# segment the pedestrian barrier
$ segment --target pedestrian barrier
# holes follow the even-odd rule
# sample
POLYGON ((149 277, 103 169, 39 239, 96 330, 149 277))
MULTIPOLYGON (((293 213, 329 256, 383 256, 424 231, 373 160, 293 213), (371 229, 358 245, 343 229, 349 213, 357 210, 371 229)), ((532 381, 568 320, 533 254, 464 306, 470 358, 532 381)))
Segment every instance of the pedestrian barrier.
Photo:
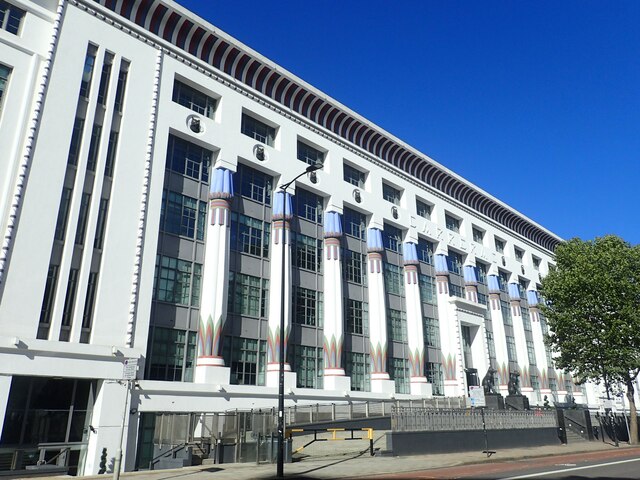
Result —
POLYGON ((313 439, 295 450, 294 453, 298 453, 313 443, 323 441, 338 441, 361 440, 369 440, 369 452, 372 457, 374 454, 374 445, 373 428, 337 428, 315 429, 293 428, 291 429, 287 429, 285 433, 286 437, 291 440, 294 433, 313 432, 313 439), (318 432, 327 432, 331 434, 331 438, 318 438, 318 432), (367 431, 367 437, 355 437, 353 432, 360 432, 363 431, 367 431), (350 437, 338 437, 338 432, 346 432, 350 432, 350 437))

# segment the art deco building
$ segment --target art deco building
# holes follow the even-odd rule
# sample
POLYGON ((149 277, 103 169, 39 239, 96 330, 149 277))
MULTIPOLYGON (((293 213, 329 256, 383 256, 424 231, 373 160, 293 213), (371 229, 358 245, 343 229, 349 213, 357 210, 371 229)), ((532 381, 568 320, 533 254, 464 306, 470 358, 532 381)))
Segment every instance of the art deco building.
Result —
MULTIPOLYGON (((498 372, 500 391, 506 394, 509 372, 519 372, 522 392, 536 405, 545 395, 562 399, 571 391, 578 401, 587 401, 568 375, 556 370, 543 342, 546 323, 538 308, 538 283, 549 268, 559 237, 177 4, 166 0, 0 0, 0 375, 0 463, 5 467, 16 449, 24 449, 26 459, 46 443, 71 446, 71 463, 85 474, 98 472, 103 447, 111 459, 118 445, 121 419, 125 410, 125 468, 134 469, 156 412, 207 412, 274 407, 278 384, 279 320, 283 308, 286 322, 288 404, 318 403, 466 395, 492 365, 498 372), (137 386, 129 396, 122 381, 124 362, 138 359, 137 386), (317 163, 323 168, 299 178, 284 194, 278 187, 317 163)), ((503 181, 514 181, 506 170, 503 181)))

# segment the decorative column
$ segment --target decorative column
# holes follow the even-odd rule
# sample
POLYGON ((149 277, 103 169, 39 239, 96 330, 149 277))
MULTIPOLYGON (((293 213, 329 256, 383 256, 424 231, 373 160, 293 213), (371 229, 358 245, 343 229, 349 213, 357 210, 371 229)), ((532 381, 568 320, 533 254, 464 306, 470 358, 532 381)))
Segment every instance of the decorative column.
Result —
POLYGON ((534 402, 533 395, 533 390, 530 383, 529 370, 529 366, 525 333, 521 309, 521 305, 520 292, 518 283, 512 281, 508 284, 508 288, 510 299, 511 312, 513 321, 514 339, 515 339, 518 369, 520 375, 519 380, 522 393, 528 397, 531 402, 534 402))
POLYGON ((477 278, 476 274, 475 265, 469 264, 465 264, 464 267, 465 291, 465 296, 466 300, 476 303, 478 303, 478 297, 477 278))
POLYGON ((412 242, 404 242, 403 249, 407 325, 410 373, 410 391, 412 395, 431 396, 432 392, 431 386, 427 381, 424 372, 424 345, 423 318, 418 279, 418 267, 419 263, 416 244, 412 242))
POLYGON ((536 366, 531 366, 532 371, 535 369, 540 382, 540 392, 542 400, 546 394, 551 404, 553 400, 549 386, 548 375, 548 365, 545 345, 544 342, 544 334, 540 320, 540 314, 538 306, 538 298, 537 291, 533 290, 527 290, 527 298, 529 307, 530 317, 532 328, 532 336, 536 358, 536 366))
POLYGON ((341 215, 333 211, 325 212, 324 237, 324 315, 323 323, 324 383, 324 390, 351 391, 351 379, 345 375, 345 371, 342 367, 342 349, 344 332, 343 319, 344 305, 342 287, 342 264, 340 243, 342 234, 341 215))
POLYGON ((497 382, 501 395, 508 395, 509 367, 508 355, 506 343, 506 335, 500 300, 500 287, 498 275, 490 274, 488 277, 489 303, 496 356, 497 382))
POLYGON ((285 388, 295 388, 296 384, 295 377, 287 360, 287 345, 290 331, 291 319, 291 300, 292 296, 291 281, 291 245, 292 237, 290 227, 290 221, 292 217, 292 203, 290 194, 278 190, 274 197, 272 216, 271 243, 270 248, 270 280, 268 322, 269 330, 267 350, 268 357, 267 362, 266 386, 276 388, 279 384, 280 347, 285 349, 285 388), (280 321, 283 308, 284 310, 285 327, 284 346, 280 346, 280 321), (281 299, 283 289, 285 301, 283 306, 281 299))
POLYGON ((382 239, 382 231, 377 228, 369 228, 367 237, 368 257, 368 290, 370 333, 370 350, 372 370, 371 377, 371 392, 395 394, 395 382, 391 380, 387 370, 387 338, 386 305, 382 257, 381 253, 384 249, 382 239))
POLYGON ((232 172, 224 168, 216 168, 213 172, 209 196, 210 200, 210 217, 207 225, 205 259, 203 268, 200 313, 200 322, 198 336, 198 353, 195 372, 195 383, 230 384, 230 369, 225 367, 222 355, 222 333, 227 314, 230 226, 230 201, 233 196, 232 172))

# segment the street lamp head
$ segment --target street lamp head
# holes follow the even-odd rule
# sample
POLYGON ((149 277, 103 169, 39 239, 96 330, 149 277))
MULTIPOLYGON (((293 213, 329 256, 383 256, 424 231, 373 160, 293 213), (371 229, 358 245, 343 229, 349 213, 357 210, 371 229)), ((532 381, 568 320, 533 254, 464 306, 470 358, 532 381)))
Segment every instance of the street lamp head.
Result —
POLYGON ((321 163, 317 163, 308 166, 305 171, 305 173, 310 173, 314 172, 323 168, 323 164, 321 163))

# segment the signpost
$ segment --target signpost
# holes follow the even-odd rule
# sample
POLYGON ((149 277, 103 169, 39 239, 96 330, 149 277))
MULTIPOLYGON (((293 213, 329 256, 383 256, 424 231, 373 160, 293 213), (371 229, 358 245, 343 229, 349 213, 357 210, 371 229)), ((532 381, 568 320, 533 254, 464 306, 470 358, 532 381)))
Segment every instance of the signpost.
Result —
POLYGON ((120 428, 120 439, 119 446, 117 450, 114 462, 113 475, 113 480, 119 480, 122 461, 122 447, 129 400, 132 381, 136 380, 138 367, 138 358, 131 358, 124 361, 122 379, 125 386, 125 395, 122 419, 122 422, 120 428))
POLYGON ((486 427, 484 408, 486 405, 486 401, 484 391, 484 387, 480 386, 469 386, 469 396, 472 408, 479 407, 481 412, 482 423, 484 440, 485 445, 485 449, 482 453, 486 453, 487 457, 490 457, 493 451, 489 451, 488 446, 488 437, 486 427))

